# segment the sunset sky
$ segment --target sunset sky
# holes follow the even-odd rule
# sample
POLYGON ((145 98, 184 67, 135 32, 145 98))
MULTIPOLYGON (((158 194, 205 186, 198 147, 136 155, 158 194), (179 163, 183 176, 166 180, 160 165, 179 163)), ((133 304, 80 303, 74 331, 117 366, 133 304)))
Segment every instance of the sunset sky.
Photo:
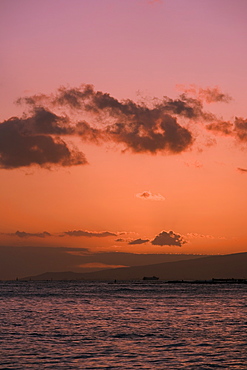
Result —
MULTIPOLYGON (((25 260, 42 247, 47 259, 61 257, 62 265, 54 265, 54 269, 99 266, 130 265, 126 260, 107 258, 117 252, 119 256, 135 257, 131 255, 176 253, 195 254, 227 254, 247 251, 246 205, 247 201, 247 116, 246 94, 247 76, 246 70, 247 50, 247 2, 242 0, 29 0, 0 0, 1 51, 0 80, 1 107, 0 118, 0 201, 1 207, 0 240, 0 253, 19 264, 16 250, 25 251, 25 260)), ((45 272, 46 264, 40 265, 36 260, 37 272, 45 272)))

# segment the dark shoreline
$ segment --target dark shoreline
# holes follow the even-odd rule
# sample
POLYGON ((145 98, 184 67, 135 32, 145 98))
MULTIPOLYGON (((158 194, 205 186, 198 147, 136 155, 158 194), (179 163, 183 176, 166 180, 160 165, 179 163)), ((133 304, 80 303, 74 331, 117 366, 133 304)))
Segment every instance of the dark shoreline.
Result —
POLYGON ((214 279, 214 278, 210 280, 191 280, 193 281, 187 280, 175 280, 169 281, 166 283, 181 284, 245 284, 247 283, 247 279, 233 279, 235 278, 229 279, 214 279))
POLYGON ((0 280, 0 282, 16 282, 20 283, 27 282, 35 283, 42 282, 66 282, 70 283, 74 282, 89 283, 97 283, 120 284, 127 284, 131 283, 136 284, 153 284, 157 285, 162 284, 201 284, 205 285, 226 284, 247 284, 247 279, 238 279, 234 278, 228 279, 223 279, 215 278, 208 280, 155 280, 157 281, 139 279, 137 280, 98 280, 76 279, 39 279, 41 280, 35 279, 31 279, 19 278, 21 279, 9 280, 0 280))

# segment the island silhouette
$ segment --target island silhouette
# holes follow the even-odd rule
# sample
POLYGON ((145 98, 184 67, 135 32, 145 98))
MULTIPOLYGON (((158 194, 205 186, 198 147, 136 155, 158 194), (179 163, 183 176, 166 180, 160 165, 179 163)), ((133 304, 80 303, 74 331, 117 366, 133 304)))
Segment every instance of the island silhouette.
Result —
POLYGON ((78 273, 69 271, 63 272, 45 272, 45 273, 33 276, 28 276, 19 280, 87 280, 92 281, 127 280, 141 280, 145 277, 157 277, 161 280, 172 281, 187 281, 221 279, 229 279, 242 280, 247 279, 247 253, 236 253, 236 254, 209 256, 192 259, 141 266, 128 267, 109 269, 87 273, 78 273))

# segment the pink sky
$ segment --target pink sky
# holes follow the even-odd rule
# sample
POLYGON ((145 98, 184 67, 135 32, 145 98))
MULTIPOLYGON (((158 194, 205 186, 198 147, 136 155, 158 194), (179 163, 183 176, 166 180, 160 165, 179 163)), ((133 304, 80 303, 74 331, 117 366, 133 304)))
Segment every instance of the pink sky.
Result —
MULTIPOLYGON (((0 246, 57 246, 85 248, 93 252, 174 253, 222 254, 246 251, 247 233, 246 229, 247 177, 246 145, 247 141, 246 77, 247 3, 243 0, 187 0, 148 1, 144 0, 2 0, 0 5, 1 51, 0 93, 1 97, 0 128, 1 217, 0 246), (98 143, 77 131, 69 135, 35 132, 54 141, 58 135, 71 149, 71 145, 84 155, 81 164, 53 165, 48 160, 40 166, 34 162, 18 164, 17 158, 25 154, 21 146, 16 154, 14 136, 21 124, 34 125, 26 118, 35 116, 34 111, 40 106, 59 117, 66 117, 65 127, 75 130, 77 122, 86 121, 91 129, 97 129, 98 143), (162 120, 168 122, 167 114, 182 128, 191 134, 191 142, 177 151, 168 147, 155 150, 137 148, 144 136, 162 132, 162 120), (72 91, 83 92, 82 84, 94 85, 90 110, 78 109, 58 100, 58 89, 63 85, 65 92, 72 91), (192 117, 168 108, 163 99, 166 95, 174 104, 182 101, 195 110, 195 102, 203 103, 202 112, 192 117), (93 101, 98 91, 108 95, 122 108, 97 108, 97 115, 93 101), (34 106, 15 103, 17 99, 45 94, 34 106), (139 126, 138 138, 131 132, 131 144, 125 127, 139 126), (133 111, 126 113, 128 98, 136 105, 138 111, 134 117, 133 111), (153 242, 159 234, 169 238, 160 245, 153 242), (65 233, 73 230, 91 233, 79 236, 69 235, 65 233), (151 117, 141 116, 140 110, 145 105, 151 117), (121 133, 108 133, 122 123, 121 133), (162 113, 151 111, 159 104, 163 104, 162 113), (146 133, 145 129, 152 119, 156 124, 146 133), (12 129, 10 118, 15 116, 16 127, 12 129), (212 112, 211 118, 204 119, 207 112, 212 112), (187 90, 187 100, 180 95, 187 90), (104 231, 115 235, 102 236, 104 231), (147 125, 140 129, 144 119, 147 125), (226 133, 224 124, 231 130, 226 133), (15 231, 26 232, 19 236, 15 231), (163 244, 170 241, 173 245, 163 244)), ((31 151, 42 151, 34 143, 31 151)), ((150 145, 157 147, 156 135, 150 145)), ((28 134, 32 140, 35 128, 28 134)))

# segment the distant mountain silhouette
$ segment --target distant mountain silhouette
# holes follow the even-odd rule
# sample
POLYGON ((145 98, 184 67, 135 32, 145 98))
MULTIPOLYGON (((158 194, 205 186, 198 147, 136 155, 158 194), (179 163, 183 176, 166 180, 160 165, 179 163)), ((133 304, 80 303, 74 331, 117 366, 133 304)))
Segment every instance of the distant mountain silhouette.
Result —
POLYGON ((82 278, 78 276, 83 274, 74 272, 68 271, 64 272, 48 272, 41 274, 33 276, 29 276, 24 278, 20 278, 19 280, 57 280, 57 281, 62 280, 81 280, 82 278))
POLYGON ((194 259, 163 263, 150 265, 121 268, 103 270, 95 272, 85 273, 63 272, 48 272, 40 275, 27 277, 20 280, 97 280, 101 281, 114 280, 140 280, 145 276, 157 276, 161 280, 209 280, 213 278, 222 279, 247 279, 247 253, 238 253, 236 254, 223 255, 202 257, 194 259))

